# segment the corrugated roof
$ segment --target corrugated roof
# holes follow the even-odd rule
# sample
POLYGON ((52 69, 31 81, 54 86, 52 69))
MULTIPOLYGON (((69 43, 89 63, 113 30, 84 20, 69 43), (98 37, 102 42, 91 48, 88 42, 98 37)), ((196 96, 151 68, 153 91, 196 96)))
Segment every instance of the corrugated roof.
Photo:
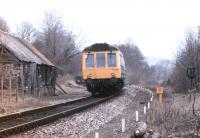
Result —
POLYGON ((39 51, 30 43, 24 39, 20 39, 21 42, 23 43, 33 52, 42 60, 47 64, 53 66, 55 65, 48 59, 39 51))
POLYGON ((46 64, 52 66, 54 66, 45 56, 34 47, 28 42, 26 40, 20 39, 7 33, 0 31, 0 40, 2 45, 3 45, 15 55, 19 60, 29 62, 34 62, 38 64, 46 64))

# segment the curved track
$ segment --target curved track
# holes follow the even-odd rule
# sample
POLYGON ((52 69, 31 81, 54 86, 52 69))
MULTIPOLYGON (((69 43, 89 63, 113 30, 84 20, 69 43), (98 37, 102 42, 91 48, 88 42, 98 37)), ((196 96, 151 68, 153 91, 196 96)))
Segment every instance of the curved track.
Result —
POLYGON ((58 119, 59 118, 76 113, 82 110, 98 104, 110 99, 120 94, 116 94, 108 97, 89 97, 69 102, 53 105, 32 110, 13 114, 5 116, 0 117, 0 137, 4 137, 7 136, 21 132, 26 131, 35 127, 49 123, 58 119))

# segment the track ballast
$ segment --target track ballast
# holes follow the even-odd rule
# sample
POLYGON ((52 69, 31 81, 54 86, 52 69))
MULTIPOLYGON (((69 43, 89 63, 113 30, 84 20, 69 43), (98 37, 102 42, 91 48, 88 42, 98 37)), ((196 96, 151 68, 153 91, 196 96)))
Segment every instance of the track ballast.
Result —
POLYGON ((53 105, 36 109, 13 114, 5 116, 0 117, 0 137, 3 137, 18 133, 23 132, 42 125, 52 122, 62 117, 76 113, 82 110, 98 104, 110 99, 118 95, 119 94, 115 94, 108 97, 89 97, 69 102, 53 105))

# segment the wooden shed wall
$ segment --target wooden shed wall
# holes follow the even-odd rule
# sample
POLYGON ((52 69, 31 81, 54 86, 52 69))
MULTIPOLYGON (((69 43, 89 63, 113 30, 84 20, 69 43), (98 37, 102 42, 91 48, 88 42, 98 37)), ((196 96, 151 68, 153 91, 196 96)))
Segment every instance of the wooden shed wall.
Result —
POLYGON ((0 63, 6 63, 19 64, 20 61, 7 49, 1 45, 0 46, 0 63))
POLYGON ((55 88, 56 76, 56 72, 55 67, 45 65, 41 65, 34 63, 30 63, 28 64, 24 64, 24 80, 25 85, 26 93, 30 93, 30 94, 38 96, 43 95, 54 95, 55 93, 55 88))
POLYGON ((10 76, 12 79, 12 86, 13 88, 18 85, 22 93, 27 94, 38 96, 45 95, 54 95, 55 93, 56 74, 56 70, 55 67, 46 65, 42 65, 31 62, 23 62, 18 60, 16 56, 11 52, 7 49, 1 45, 0 46, 0 68, 1 74, 0 72, 0 77, 3 76, 4 80, 4 87, 5 89, 8 85, 8 81, 10 76), (5 70, 7 70, 7 73, 5 73, 5 70))

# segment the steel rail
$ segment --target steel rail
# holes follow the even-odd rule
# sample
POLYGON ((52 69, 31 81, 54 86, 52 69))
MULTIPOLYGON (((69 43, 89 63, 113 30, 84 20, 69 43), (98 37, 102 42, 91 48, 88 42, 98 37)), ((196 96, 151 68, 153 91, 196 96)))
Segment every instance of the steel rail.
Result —
POLYGON ((101 103, 117 96, 119 93, 106 97, 88 97, 77 100, 49 106, 45 107, 43 107, 27 111, 16 113, 9 115, 0 117, 0 137, 4 137, 18 133, 26 131, 31 129, 45 124, 50 123, 62 117, 71 115, 85 109, 101 103))

